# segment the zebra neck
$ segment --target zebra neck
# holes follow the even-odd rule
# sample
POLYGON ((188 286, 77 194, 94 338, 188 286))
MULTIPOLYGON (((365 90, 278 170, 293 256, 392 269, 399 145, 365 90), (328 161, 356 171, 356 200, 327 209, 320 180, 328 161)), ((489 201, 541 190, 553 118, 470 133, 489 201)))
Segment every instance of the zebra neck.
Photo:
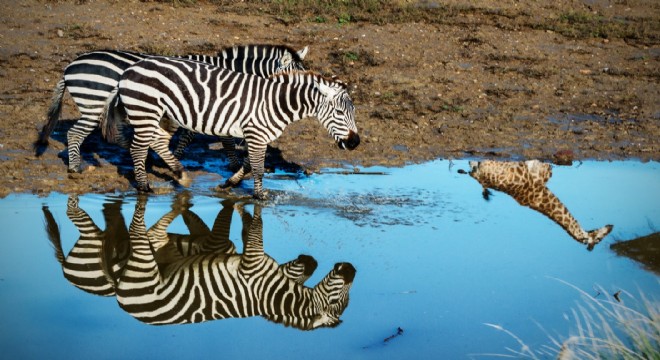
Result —
POLYGON ((277 84, 282 86, 276 92, 275 100, 270 103, 271 115, 276 116, 281 123, 289 124, 312 116, 316 116, 320 102, 320 98, 319 93, 310 86, 306 84, 277 84))

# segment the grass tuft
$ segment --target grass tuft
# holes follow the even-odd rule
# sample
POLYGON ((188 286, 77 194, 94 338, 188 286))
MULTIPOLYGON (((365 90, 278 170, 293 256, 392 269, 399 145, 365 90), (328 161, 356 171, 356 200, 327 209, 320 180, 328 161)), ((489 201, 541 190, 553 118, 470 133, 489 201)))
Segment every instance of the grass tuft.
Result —
MULTIPOLYGON (((499 325, 485 323, 485 325, 505 333, 515 340, 519 349, 505 348, 508 353, 500 354, 476 354, 474 355, 539 359, 540 355, 549 356, 561 360, 586 359, 660 359, 660 301, 656 299, 649 299, 642 293, 636 298, 628 292, 619 292, 616 297, 593 296, 566 281, 555 279, 576 290, 581 294, 582 302, 572 309, 571 315, 575 323, 574 333, 564 339, 559 339, 549 336, 550 343, 535 350, 530 349, 520 337, 499 325)), ((608 294, 604 288, 598 288, 599 294, 608 294)))

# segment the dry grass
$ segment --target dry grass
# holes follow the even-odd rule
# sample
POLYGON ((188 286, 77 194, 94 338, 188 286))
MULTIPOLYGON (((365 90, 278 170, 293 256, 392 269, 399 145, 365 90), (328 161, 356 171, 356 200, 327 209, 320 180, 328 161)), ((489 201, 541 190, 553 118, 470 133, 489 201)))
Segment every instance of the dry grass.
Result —
MULTIPOLYGON (((556 279, 579 292, 583 301, 572 310, 572 317, 575 322, 575 333, 564 339, 549 336, 550 344, 537 349, 532 349, 517 335, 499 325, 485 323, 486 325, 509 335, 518 344, 518 348, 506 348, 507 354, 477 354, 475 355, 514 358, 540 359, 549 357, 561 360, 640 359, 660 359, 660 301, 656 299, 649 299, 642 293, 636 298, 628 292, 619 292, 617 296, 607 297, 602 295, 595 297, 567 282, 556 279)), ((606 290, 599 288, 599 294, 607 294, 606 290)))

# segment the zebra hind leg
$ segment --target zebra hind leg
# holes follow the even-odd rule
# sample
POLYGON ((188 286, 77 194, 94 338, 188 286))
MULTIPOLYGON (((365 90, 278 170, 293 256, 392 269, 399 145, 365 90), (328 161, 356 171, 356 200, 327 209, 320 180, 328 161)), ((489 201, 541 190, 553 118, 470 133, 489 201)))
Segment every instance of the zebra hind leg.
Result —
POLYGON ((241 165, 236 153, 236 145, 234 141, 233 137, 227 136, 221 136, 220 139, 227 156, 229 159, 229 170, 236 173, 240 169, 241 165))
POLYGON ((136 187, 139 193, 149 193, 153 192, 148 182, 146 170, 146 165, 145 165, 149 147, 148 144, 144 144, 136 138, 131 145, 130 152, 133 160, 134 166, 135 180, 137 184, 136 187))
POLYGON ((67 133, 68 151, 69 160, 68 169, 68 173, 82 173, 80 147, 85 139, 98 125, 97 123, 84 117, 84 114, 67 133))

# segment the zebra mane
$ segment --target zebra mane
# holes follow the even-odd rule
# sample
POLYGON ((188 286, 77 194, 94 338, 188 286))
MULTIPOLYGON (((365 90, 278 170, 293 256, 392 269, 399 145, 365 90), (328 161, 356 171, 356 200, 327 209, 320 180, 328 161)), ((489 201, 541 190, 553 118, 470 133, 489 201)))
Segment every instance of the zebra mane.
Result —
POLYGON ((335 78, 326 77, 316 72, 308 70, 291 70, 281 73, 272 75, 269 79, 282 83, 309 83, 311 78, 318 82, 322 83, 326 85, 335 87, 339 87, 347 91, 348 89, 348 85, 342 81, 335 78))
POLYGON ((303 61, 296 50, 289 46, 285 45, 257 44, 251 44, 247 45, 237 45, 225 47, 218 51, 218 56, 227 59, 241 59, 245 54, 245 52, 239 50, 248 49, 248 58, 251 58, 252 50, 256 49, 258 53, 263 50, 271 50, 273 49, 278 50, 284 53, 286 52, 290 53, 293 62, 301 63, 303 61), (234 57, 234 52, 236 52, 238 56, 234 57))

